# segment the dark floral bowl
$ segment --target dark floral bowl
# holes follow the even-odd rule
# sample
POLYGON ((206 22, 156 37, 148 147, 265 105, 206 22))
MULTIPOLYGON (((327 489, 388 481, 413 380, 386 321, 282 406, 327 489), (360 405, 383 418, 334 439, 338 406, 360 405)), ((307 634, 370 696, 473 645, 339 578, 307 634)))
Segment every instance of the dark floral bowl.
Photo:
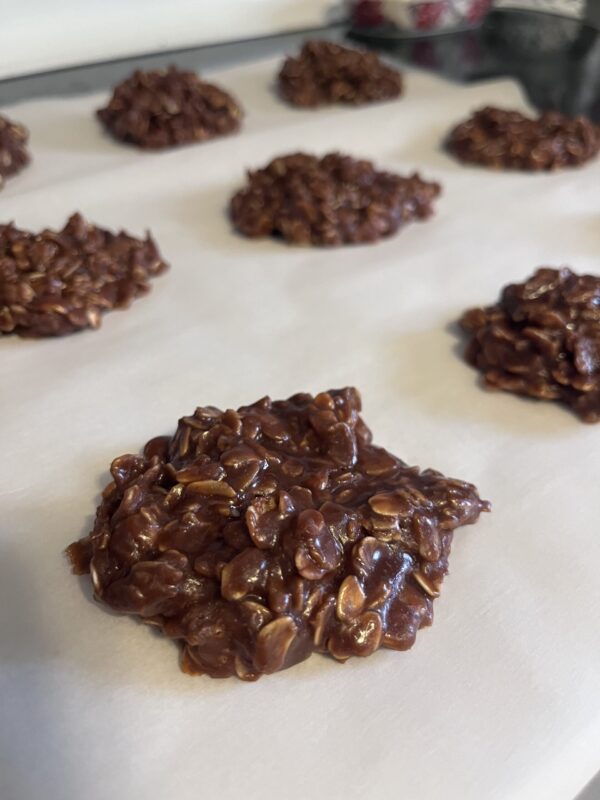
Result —
POLYGON ((481 22, 492 5, 492 0, 348 0, 353 29, 361 33, 385 36, 404 35, 408 34, 417 35, 475 26, 481 22))

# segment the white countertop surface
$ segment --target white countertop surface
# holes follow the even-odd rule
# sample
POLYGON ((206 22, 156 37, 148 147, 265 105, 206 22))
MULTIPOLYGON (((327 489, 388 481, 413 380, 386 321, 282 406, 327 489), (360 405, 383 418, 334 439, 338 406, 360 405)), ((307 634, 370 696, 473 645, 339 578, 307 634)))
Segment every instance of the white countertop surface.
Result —
POLYGON ((0 80, 12 76, 143 54, 268 35, 324 25, 340 15, 340 4, 326 0, 168 0, 51 0, 0 0, 0 80))

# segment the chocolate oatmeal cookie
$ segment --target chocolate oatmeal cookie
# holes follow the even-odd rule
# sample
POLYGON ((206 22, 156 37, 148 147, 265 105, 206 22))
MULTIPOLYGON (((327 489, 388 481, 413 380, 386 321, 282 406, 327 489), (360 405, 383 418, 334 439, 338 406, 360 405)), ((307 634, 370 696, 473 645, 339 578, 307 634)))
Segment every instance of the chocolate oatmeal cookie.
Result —
POLYGON ((357 390, 349 388, 312 395, 300 393, 284 401, 262 400, 234 411, 204 406, 180 420, 175 435, 149 440, 142 455, 123 455, 111 463, 112 481, 105 490, 91 534, 67 549, 76 573, 90 572, 96 598, 114 610, 138 616, 182 645, 184 671, 216 677, 235 675, 247 681, 292 666, 315 652, 328 653, 338 660, 370 655, 381 647, 402 651, 413 646, 418 629, 432 622, 432 605, 446 573, 454 528, 474 522, 489 505, 480 499, 474 486, 430 470, 421 471, 371 443, 371 433, 359 415, 361 404, 357 390))
POLYGON ((391 100, 401 95, 403 86, 402 75, 396 70, 384 64, 375 53, 348 48, 331 42, 321 41, 310 41, 305 43, 297 57, 290 57, 285 60, 278 77, 280 95, 291 104, 301 107, 314 107, 325 104, 338 103, 358 105, 376 101, 391 100))
POLYGON ((600 422, 600 277, 588 275, 578 276, 568 269, 540 268, 523 284, 512 284, 503 289, 498 303, 489 307, 472 309, 463 315, 460 324, 470 337, 465 359, 482 372, 487 386, 541 399, 559 401, 571 407, 586 422, 600 422))
POLYGON ((405 178, 388 172, 377 171, 371 162, 333 153, 322 158, 298 153, 273 159, 265 168, 249 173, 247 186, 236 193, 230 203, 231 218, 238 231, 249 237, 279 236, 289 243, 335 246, 345 244, 370 243, 391 235, 407 222, 428 217, 433 213, 432 202, 442 190, 439 184, 423 180, 417 173, 405 178))
POLYGON ((529 171, 552 170, 578 166, 595 157, 600 149, 600 127, 584 117, 569 118, 557 112, 545 112, 535 119, 528 118, 519 112, 490 107, 485 107, 452 130, 446 142, 447 150, 460 161, 500 169, 513 169, 529 171))
POLYGON ((167 267, 151 237, 137 239, 124 232, 114 234, 86 222, 79 214, 74 214, 61 231, 45 230, 38 234, 20 230, 12 224, 0 225, 0 335, 14 333, 26 337, 59 336, 89 327, 100 327, 102 313, 113 309, 127 307, 133 299, 148 292, 151 278, 163 272, 167 267))
POLYGON ((11 177, 24 168, 31 161, 27 146, 29 135, 27 130, 24 126, 14 122, 0 114, 0 190, 6 179, 11 177))
POLYGON ((195 73, 170 67, 169 69, 146 72, 138 70, 116 87, 110 101, 106 107, 98 110, 97 115, 114 138, 146 149, 157 149, 203 141, 237 131, 241 124, 242 110, 235 100, 221 88, 202 81, 195 73))

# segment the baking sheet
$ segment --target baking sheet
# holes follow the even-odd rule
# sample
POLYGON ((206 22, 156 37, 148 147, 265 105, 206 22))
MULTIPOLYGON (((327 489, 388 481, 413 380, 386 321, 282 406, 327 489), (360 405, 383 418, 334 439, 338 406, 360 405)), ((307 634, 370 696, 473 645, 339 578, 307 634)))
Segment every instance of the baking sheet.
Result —
POLYGON ((579 271, 598 271, 600 162, 556 175, 513 175, 460 167, 437 148, 449 124, 486 102, 526 108, 517 88, 508 80, 461 88, 428 75, 409 72, 404 100, 368 108, 295 111, 280 104, 270 89, 275 63, 270 60, 215 75, 242 99, 247 111, 243 133, 236 137, 162 154, 142 154, 105 138, 92 116, 105 95, 29 103, 6 110, 31 128, 34 164, 0 193, 0 217, 34 229, 60 225, 76 209, 103 226, 152 231, 173 269, 127 311, 106 315, 102 329, 56 340, 26 341, 7 336, 0 341, 0 505, 0 797, 6 800, 57 799, 268 798, 444 798, 448 800, 572 799, 600 766, 599 427, 586 426, 561 407, 480 390, 475 373, 459 359, 452 323, 467 306, 493 301, 504 282, 523 279, 539 264, 569 264, 579 271), (234 408, 268 393, 276 398, 350 384, 362 389, 365 417, 378 442, 409 461, 473 481, 493 504, 493 513, 457 533, 450 570, 432 628, 423 630, 410 653, 385 652, 341 665, 318 655, 297 667, 251 684, 187 677, 178 670, 176 647, 132 619, 111 615, 91 601, 88 583, 70 576, 61 550, 88 530, 111 457, 138 449, 149 437, 174 430, 177 418, 202 403, 234 408), (223 210, 247 168, 296 149, 322 153, 339 148, 405 174, 416 168, 445 186, 434 217, 378 245, 331 250, 296 249, 271 241, 248 242, 232 233, 223 210))

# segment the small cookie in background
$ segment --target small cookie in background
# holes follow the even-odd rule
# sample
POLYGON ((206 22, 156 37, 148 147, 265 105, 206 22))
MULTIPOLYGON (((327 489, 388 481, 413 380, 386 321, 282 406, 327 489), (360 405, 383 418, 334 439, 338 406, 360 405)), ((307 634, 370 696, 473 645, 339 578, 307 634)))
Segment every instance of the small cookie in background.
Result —
POLYGON ((61 336, 86 328, 99 328, 102 314, 113 309, 128 307, 132 300, 150 291, 150 279, 166 270, 167 266, 150 235, 143 239, 137 239, 122 231, 116 234, 87 223, 80 214, 74 214, 61 231, 45 230, 37 234, 17 229, 13 224, 0 225, 0 335, 13 333, 25 337, 61 336))
POLYGON ((97 111, 97 116, 115 139, 147 149, 160 149, 201 142, 232 133, 239 129, 243 113, 237 101, 224 90, 210 83, 204 82, 195 72, 179 70, 173 66, 166 70, 146 71, 136 71, 116 87, 107 106, 97 111))
POLYGON ((540 268, 524 283, 505 286, 496 305, 468 310, 460 320, 460 324, 470 337, 465 356, 467 362, 483 373, 486 386, 540 399, 558 401, 571 407, 584 422, 600 422, 600 277, 574 274, 570 269, 540 268))
POLYGON ((547 171, 578 166, 594 158, 600 150, 600 126, 581 116, 570 118, 558 112, 544 112, 534 119, 527 117, 519 112, 490 107, 485 107, 457 126, 451 131, 446 141, 446 149, 461 162, 499 169, 511 169, 527 171, 547 171))
POLYGON ((29 137, 29 131, 22 125, 13 121, 0 114, 0 190, 4 184, 5 180, 13 176, 23 169, 31 160, 27 145, 29 137))
POLYGON ((300 107, 316 107, 322 105, 339 103, 357 105, 394 99, 402 95, 403 83, 401 72, 383 63, 376 53, 349 48, 328 41, 310 41, 305 43, 298 56, 286 59, 279 73, 278 84, 280 95, 291 104, 300 107))
POLYGON ((440 184, 423 180, 417 173, 407 177, 376 170, 372 162, 353 158, 339 153, 332 153, 322 157, 300 153, 275 158, 265 168, 249 172, 246 186, 235 194, 230 203, 230 215, 235 228, 244 235, 251 238, 273 236, 279 237, 292 244, 331 246, 375 242, 394 233, 407 222, 428 217, 433 213, 432 202, 441 192, 440 184))

